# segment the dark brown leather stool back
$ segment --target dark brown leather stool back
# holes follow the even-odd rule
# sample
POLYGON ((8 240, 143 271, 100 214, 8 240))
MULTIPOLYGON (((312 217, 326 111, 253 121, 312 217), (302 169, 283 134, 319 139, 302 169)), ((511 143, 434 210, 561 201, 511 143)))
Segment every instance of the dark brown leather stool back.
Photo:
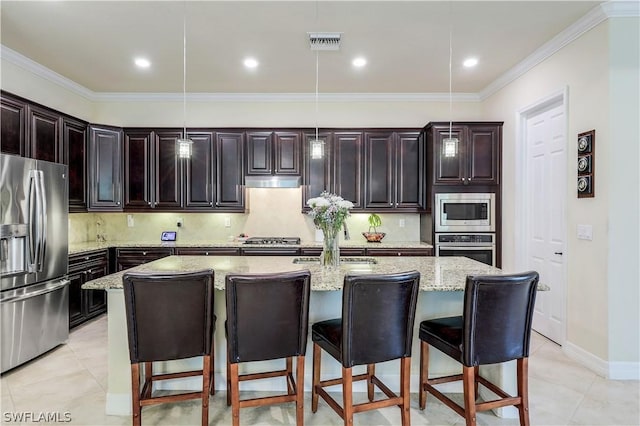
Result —
POLYGON ((307 341, 310 288, 310 271, 297 271, 272 274, 254 274, 250 275, 230 274, 226 276, 227 331, 227 403, 232 406, 233 424, 239 425, 239 408, 252 406, 296 402, 297 425, 302 426, 303 422, 304 372, 304 359, 307 341), (239 400, 239 381, 253 380, 282 376, 287 379, 287 394, 270 397, 239 400), (248 374, 238 374, 238 363, 255 361, 261 361, 285 358, 286 368, 280 371, 248 374), (293 357, 297 358, 295 381, 293 375, 293 357))
POLYGON ((205 270, 190 273, 150 274, 129 272, 124 274, 123 279, 129 348, 132 372, 133 425, 141 425, 141 406, 199 398, 202 398, 202 425, 208 424, 208 408, 209 392, 213 393, 213 337, 215 326, 215 317, 213 313, 214 290, 213 285, 213 270, 205 270), (203 391, 156 397, 152 396, 152 386, 154 381, 203 375, 203 391), (194 357, 203 356, 203 370, 153 376, 152 361, 167 361, 194 357), (140 365, 145 369, 144 385, 140 391, 140 365))
POLYGON ((345 425, 353 425, 353 413, 396 405, 401 408, 403 426, 409 426, 409 389, 410 365, 413 331, 420 276, 417 271, 397 274, 348 275, 344 278, 342 317, 312 324, 312 339, 314 343, 313 368, 312 411, 317 412, 318 397, 320 396, 343 418, 345 425), (375 376, 375 364, 395 359, 401 359, 400 397, 394 393, 375 376), (342 378, 320 381, 321 348, 342 364, 342 378), (352 381, 366 380, 369 402, 355 405, 352 398, 352 381), (342 407, 322 388, 342 384, 343 397, 342 407), (355 376, 352 375, 352 366, 367 365, 367 373, 355 376), (374 384, 386 395, 386 399, 374 401, 374 384))
POLYGON ((476 412, 515 404, 520 413, 520 424, 529 425, 527 378, 531 328, 539 276, 537 272, 506 275, 467 276, 462 316, 442 318, 424 321, 420 324, 421 354, 419 408, 424 409, 426 402, 426 392, 431 393, 447 405, 466 418, 467 425, 476 425, 476 412), (505 362, 517 359, 518 397, 512 397, 495 385, 480 376, 478 366, 505 362), (429 346, 433 346, 459 362, 463 365, 463 374, 433 379, 428 379, 428 362, 429 346), (434 385, 458 380, 464 380, 465 406, 460 406, 437 390, 434 385), (482 384, 502 399, 476 403, 478 384, 482 384))

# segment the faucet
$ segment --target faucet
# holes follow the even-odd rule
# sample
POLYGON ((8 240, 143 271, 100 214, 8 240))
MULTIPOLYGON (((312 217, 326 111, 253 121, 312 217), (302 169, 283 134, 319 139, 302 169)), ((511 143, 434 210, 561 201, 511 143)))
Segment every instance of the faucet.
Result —
POLYGON ((350 240, 350 234, 347 225, 346 221, 343 223, 344 227, 344 239, 346 240, 350 240))

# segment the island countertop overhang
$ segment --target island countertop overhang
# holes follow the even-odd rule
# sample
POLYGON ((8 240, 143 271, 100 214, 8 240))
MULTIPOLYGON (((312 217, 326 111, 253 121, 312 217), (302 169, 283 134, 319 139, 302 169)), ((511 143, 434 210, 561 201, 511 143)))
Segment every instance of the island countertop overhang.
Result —
MULTIPOLYGON (((500 269, 463 257, 375 257, 376 264, 347 263, 342 261, 339 268, 325 268, 313 263, 294 263, 295 256, 170 256, 132 268, 89 281, 82 285, 83 289, 105 290, 122 288, 122 276, 128 271, 156 273, 187 272, 210 268, 214 270, 214 284, 216 289, 225 290, 225 278, 228 273, 270 273, 301 270, 308 269, 311 273, 311 286, 313 291, 333 291, 342 289, 345 274, 371 274, 396 273, 416 270, 421 272, 420 291, 464 291, 467 275, 497 275, 506 273, 500 269)), ((544 286, 539 286, 539 290, 545 290, 544 286)))

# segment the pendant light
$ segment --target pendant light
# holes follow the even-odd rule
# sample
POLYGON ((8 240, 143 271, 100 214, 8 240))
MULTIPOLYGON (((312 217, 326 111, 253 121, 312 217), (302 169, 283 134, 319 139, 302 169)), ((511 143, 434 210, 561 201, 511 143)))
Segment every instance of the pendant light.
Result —
POLYGON ((179 158, 190 158, 191 156, 193 141, 187 137, 186 124, 186 2, 184 3, 183 18, 183 133, 182 138, 177 139, 177 152, 179 158))
POLYGON ((311 148, 311 159, 319 159, 323 158, 324 154, 324 141, 319 139, 318 130, 318 91, 319 83, 318 85, 319 77, 318 79, 319 69, 319 53, 316 49, 316 68, 315 91, 315 138, 310 142, 311 148))
POLYGON ((452 137, 452 34, 451 11, 451 3, 449 3, 449 128, 448 137, 443 140, 443 153, 444 157, 457 157, 458 149, 459 142, 458 138, 452 137))

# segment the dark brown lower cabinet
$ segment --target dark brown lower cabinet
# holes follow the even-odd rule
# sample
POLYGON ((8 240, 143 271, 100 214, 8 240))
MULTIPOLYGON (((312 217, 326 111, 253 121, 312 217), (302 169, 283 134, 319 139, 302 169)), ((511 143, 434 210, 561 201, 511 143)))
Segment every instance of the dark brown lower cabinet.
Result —
POLYGON ((85 282, 102 277, 109 273, 108 250, 98 250, 69 256, 69 272, 68 276, 70 281, 69 302, 69 327, 73 328, 94 317, 106 312, 107 308, 107 303, 106 292, 102 290, 84 290, 80 288, 85 282))
POLYGON ((433 249, 429 248, 367 248, 366 250, 368 256, 433 256, 433 249))
POLYGON ((169 256, 173 254, 173 248, 143 247, 140 248, 120 248, 116 249, 116 267, 117 271, 121 271, 127 269, 165 257, 169 256))

